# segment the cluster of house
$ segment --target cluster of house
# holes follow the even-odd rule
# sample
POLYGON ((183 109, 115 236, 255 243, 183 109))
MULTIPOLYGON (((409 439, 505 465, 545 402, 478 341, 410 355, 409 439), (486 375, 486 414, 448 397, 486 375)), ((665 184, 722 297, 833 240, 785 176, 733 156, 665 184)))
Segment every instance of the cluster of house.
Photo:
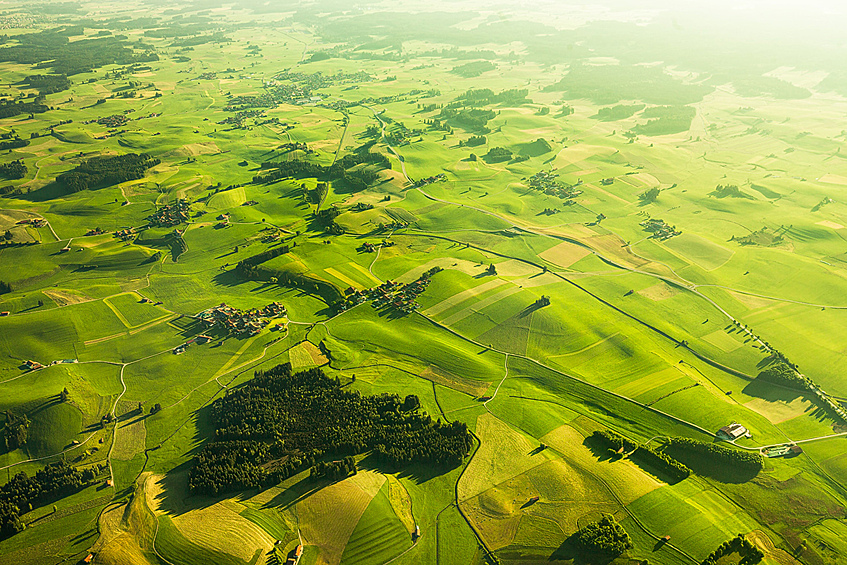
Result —
POLYGON ((160 208, 153 214, 147 217, 151 225, 155 227, 170 227, 175 226, 187 221, 189 217, 190 206, 187 200, 180 198, 175 205, 166 205, 160 208))
POLYGON ((639 224, 644 230, 653 233, 651 237, 662 240, 665 240, 683 233, 660 219, 651 218, 644 221, 639 224))
POLYGON ((16 222, 19 225, 31 225, 32 227, 39 228, 46 226, 46 220, 42 218, 26 218, 28 219, 23 219, 16 222))
POLYGON ((260 309, 241 310, 224 303, 199 313, 194 318, 204 322, 207 326, 222 329, 231 334, 252 336, 257 334, 270 323, 271 319, 286 315, 286 308, 278 302, 273 302, 260 309))
POLYGON ((544 171, 540 171, 527 179, 529 184, 530 188, 544 192, 546 194, 559 197, 563 199, 570 199, 580 195, 583 192, 575 187, 583 185, 581 179, 574 185, 566 185, 557 180, 559 173, 544 171))
POLYGON ((422 276, 415 281, 404 285, 394 281, 387 281, 376 287, 365 290, 357 290, 351 286, 345 290, 346 300, 339 305, 339 310, 344 311, 352 307, 363 303, 368 300, 372 300, 372 307, 377 308, 387 307, 396 309, 407 314, 421 308, 416 299, 428 286, 431 279, 427 276, 422 276))
POLYGON ((762 454, 766 457, 770 458, 781 457, 794 457, 803 453, 802 448, 798 445, 793 443, 784 445, 774 446, 763 449, 762 454))
POLYGON ((428 184, 431 184, 435 182, 442 182, 447 180, 446 174, 440 172, 439 174, 418 180, 415 184, 416 187, 424 186, 428 184))
POLYGON ((721 427, 716 434, 720 438, 729 441, 733 441, 743 437, 751 438, 751 434, 747 428, 740 424, 734 422, 726 426, 721 427))
POLYGON ((135 234, 135 228, 131 227, 114 232, 114 236, 118 238, 122 241, 126 241, 133 238, 135 234))
POLYGON ((96 121, 97 124, 109 127, 110 128, 114 128, 122 126, 129 122, 129 118, 124 114, 116 114, 112 115, 99 118, 96 121))
POLYGON ((229 227, 230 223, 230 218, 229 214, 223 213, 217 216, 218 223, 214 227, 218 229, 222 228, 229 227))
POLYGON ((85 236, 92 236, 101 235, 105 233, 107 233, 102 228, 98 227, 90 229, 86 232, 85 236))

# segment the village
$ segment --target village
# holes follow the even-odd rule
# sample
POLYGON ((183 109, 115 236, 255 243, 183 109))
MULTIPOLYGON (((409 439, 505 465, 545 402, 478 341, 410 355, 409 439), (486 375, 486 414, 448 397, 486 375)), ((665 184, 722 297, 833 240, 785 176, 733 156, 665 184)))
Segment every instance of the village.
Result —
POLYGON ((574 185, 567 186, 556 179, 559 177, 558 173, 545 171, 541 171, 528 178, 529 187, 536 190, 542 191, 546 194, 564 199, 572 199, 582 194, 582 190, 575 188, 582 185, 581 179, 574 185))
POLYGON ((394 309, 404 314, 409 314, 419 309, 421 305, 415 300, 427 288, 431 281, 431 277, 442 269, 438 267, 434 267, 421 275, 416 281, 405 284, 389 280, 374 288, 363 290, 357 290, 349 286, 345 291, 346 299, 338 305, 338 311, 342 312, 370 300, 373 308, 379 309, 384 308, 394 309))
POLYGON ((173 227, 187 221, 189 218, 190 205, 186 199, 180 198, 175 205, 166 205, 156 210, 155 213, 147 217, 152 227, 173 227))
POLYGON ((273 302, 260 309, 241 310, 223 303, 199 313, 193 317, 204 323, 209 328, 221 329, 231 335, 252 336, 258 334, 261 330, 269 325, 272 319, 287 315, 286 307, 277 302, 273 302))

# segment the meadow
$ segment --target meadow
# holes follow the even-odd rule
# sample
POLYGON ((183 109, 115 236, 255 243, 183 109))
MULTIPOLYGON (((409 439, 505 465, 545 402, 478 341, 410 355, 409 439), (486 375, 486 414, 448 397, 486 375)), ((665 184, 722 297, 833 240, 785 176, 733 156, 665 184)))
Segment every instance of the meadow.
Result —
MULTIPOLYGON (((0 118, 0 137, 29 142, 2 152, 0 164, 20 159, 27 173, 0 186, 0 279, 11 287, 0 300, 0 413, 29 418, 26 444, 0 453, 0 485, 60 460, 97 473, 91 486, 23 511, 24 531, 0 540, 0 553, 17 563, 57 563, 93 555, 96 564, 282 564, 301 543, 307 565, 592 563, 596 557, 572 553, 573 533, 606 514, 614 515, 631 537, 634 547, 612 563, 695 564, 740 532, 757 541, 767 564, 839 564, 847 502, 846 423, 822 401, 846 402, 847 388, 841 369, 845 336, 845 247, 847 166, 840 155, 845 98, 806 76, 698 67, 694 59, 653 66, 660 58, 633 43, 609 46, 603 23, 583 23, 573 43, 556 24, 528 7, 510 28, 473 11, 443 12, 409 3, 326 19, 306 3, 294 14, 263 3, 188 5, 182 11, 143 1, 146 20, 131 5, 88 1, 61 18, 11 2, 9 42, 54 27, 80 43, 107 36, 154 60, 97 64, 70 75, 69 89, 40 95, 26 80, 44 65, 1 61, 3 99, 42 99, 49 110, 0 118), (431 418, 467 424, 475 445, 459 466, 388 468, 367 453, 356 457, 357 474, 334 482, 311 479, 308 466, 275 485, 212 497, 189 493, 187 472, 213 432, 208 405, 260 371, 285 362, 297 370, 318 367, 358 394, 415 395, 431 418), (730 448, 747 452, 797 442, 802 455, 767 460, 758 474, 696 472, 681 482, 625 453, 610 454, 589 439, 604 429, 658 449, 671 436, 713 442, 719 429, 735 421, 750 431, 730 448), (73 192, 56 179, 91 158, 146 152, 160 161, 141 176, 73 192), (206 327, 195 315, 222 303, 245 311, 275 302, 286 311, 253 335, 206 327), (427 273, 430 281, 409 310, 368 300, 341 302, 388 282, 414 283, 427 273), (799 390, 766 383, 755 376, 780 358, 792 363, 815 387, 799 390), (175 224, 158 224, 157 215, 182 201, 190 211, 175 224), (283 166, 321 172, 261 180, 283 166), (341 166, 365 154, 379 154, 391 167, 365 162, 341 166), (238 269, 263 256, 255 277, 238 269), (649 231, 658 219, 672 236, 649 231)), ((615 35, 639 37, 632 14, 621 12, 615 35)))

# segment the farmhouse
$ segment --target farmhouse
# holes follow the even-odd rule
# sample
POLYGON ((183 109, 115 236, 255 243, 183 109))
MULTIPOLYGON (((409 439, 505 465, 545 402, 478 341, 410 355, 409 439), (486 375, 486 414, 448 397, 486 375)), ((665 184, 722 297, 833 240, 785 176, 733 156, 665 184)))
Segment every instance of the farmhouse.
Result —
POLYGON ((743 436, 751 437, 749 431, 743 426, 737 423, 733 423, 729 425, 722 427, 718 430, 717 436, 721 439, 730 440, 735 440, 743 436))

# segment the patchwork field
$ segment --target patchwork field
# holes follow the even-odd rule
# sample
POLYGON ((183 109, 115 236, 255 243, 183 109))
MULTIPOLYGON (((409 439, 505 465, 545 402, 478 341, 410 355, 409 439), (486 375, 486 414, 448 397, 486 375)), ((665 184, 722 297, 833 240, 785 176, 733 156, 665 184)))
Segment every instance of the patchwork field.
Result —
POLYGON ((766 565, 829 565, 843 562, 847 497, 847 383, 842 374, 847 328, 843 129, 847 90, 839 43, 844 18, 806 6, 801 19, 788 11, 607 2, 487 7, 406 1, 342 6, 327 2, 92 2, 36 3, 14 0, 3 5, 0 110, 0 552, 3 563, 48 564, 84 561, 126 565, 274 565, 298 556, 301 565, 475 565, 540 563, 693 565, 740 533, 762 551, 766 565), (295 392, 324 397, 309 413, 275 404, 269 392, 224 426, 223 405, 254 389, 266 371, 285 365, 273 387, 305 375, 327 375, 327 387, 295 392), (600 557, 579 544, 579 532, 608 515, 626 531, 631 547, 600 557), (331 388, 347 409, 369 401, 364 427, 349 437, 353 414, 324 415, 331 388), (426 439, 427 429, 464 438, 456 452, 426 439), (742 436, 715 449, 720 427, 743 424, 742 436), (375 439, 379 422, 403 422, 390 438, 375 439), (683 478, 656 452, 691 464, 683 478), (700 441, 696 457, 670 447, 686 440, 700 441), (47 466, 70 474, 67 484, 45 478, 47 466), (626 439, 606 446, 595 432, 626 439), (790 456, 758 458, 794 446, 790 456))

